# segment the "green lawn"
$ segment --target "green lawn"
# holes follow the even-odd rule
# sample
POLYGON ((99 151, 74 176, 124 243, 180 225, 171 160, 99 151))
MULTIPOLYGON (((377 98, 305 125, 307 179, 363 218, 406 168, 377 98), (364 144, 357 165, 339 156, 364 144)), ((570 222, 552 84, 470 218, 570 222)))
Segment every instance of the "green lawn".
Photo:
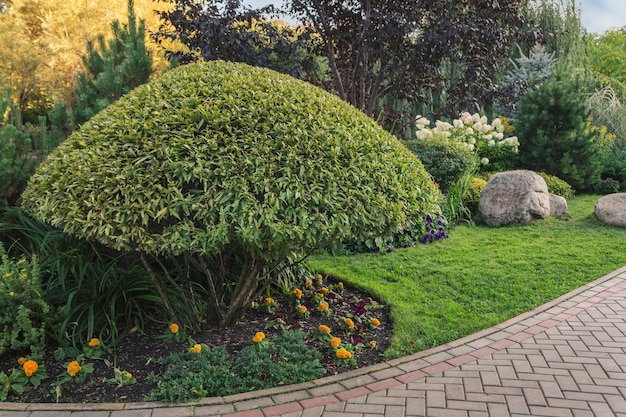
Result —
POLYGON ((392 345, 385 355, 391 358, 440 345, 499 323, 542 304, 606 274, 626 264, 626 229, 606 226, 593 218, 593 208, 599 196, 579 196, 568 201, 570 220, 547 219, 522 227, 492 228, 459 226, 449 232, 450 238, 431 245, 423 245, 387 254, 362 254, 351 256, 315 255, 307 263, 312 270, 322 272, 374 294, 390 306, 395 327, 392 345))

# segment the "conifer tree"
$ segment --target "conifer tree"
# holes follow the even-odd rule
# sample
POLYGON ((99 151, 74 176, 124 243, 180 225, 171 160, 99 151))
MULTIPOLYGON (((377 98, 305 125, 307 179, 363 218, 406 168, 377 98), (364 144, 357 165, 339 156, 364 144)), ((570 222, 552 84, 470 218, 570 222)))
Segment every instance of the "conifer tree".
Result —
POLYGON ((152 56, 145 43, 145 22, 141 20, 137 21, 134 11, 134 0, 128 0, 128 23, 123 25, 117 20, 112 23, 113 39, 106 42, 103 35, 98 35, 96 43, 88 40, 87 47, 87 54, 82 58, 87 71, 79 73, 77 83, 74 89, 75 105, 73 112, 73 119, 76 124, 82 124, 104 108, 134 88, 147 82, 154 70, 152 56))
POLYGON ((601 167, 598 143, 598 130, 592 128, 584 96, 578 89, 575 81, 557 76, 556 78, 543 83, 536 89, 532 90, 522 97, 518 105, 519 111, 516 129, 520 143, 519 157, 522 168, 545 172, 565 180, 578 191, 587 190, 598 180, 601 167))

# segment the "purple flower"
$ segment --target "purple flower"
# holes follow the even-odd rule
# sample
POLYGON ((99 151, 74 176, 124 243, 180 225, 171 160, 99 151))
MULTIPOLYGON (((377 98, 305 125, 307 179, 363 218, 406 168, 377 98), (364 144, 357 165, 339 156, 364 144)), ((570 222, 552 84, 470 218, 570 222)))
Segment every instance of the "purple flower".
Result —
POLYGON ((366 304, 364 300, 360 300, 358 304, 356 306, 352 307, 352 311, 357 315, 360 316, 365 314, 365 306, 366 304))

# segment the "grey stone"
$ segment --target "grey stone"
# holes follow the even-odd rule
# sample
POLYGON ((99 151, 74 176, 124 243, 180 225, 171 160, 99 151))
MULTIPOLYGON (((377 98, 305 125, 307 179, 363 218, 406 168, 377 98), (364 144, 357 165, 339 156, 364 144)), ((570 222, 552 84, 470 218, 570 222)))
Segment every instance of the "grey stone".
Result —
POLYGON ((626 227, 626 193, 616 193, 607 195, 601 198, 596 202, 594 211, 597 218, 604 223, 614 226, 626 227))
POLYGON ((547 218, 550 214, 550 199, 548 189, 544 179, 532 171, 524 170, 516 170, 497 173, 491 176, 481 195, 479 205, 479 212, 482 219, 489 227, 496 227, 517 224, 527 224, 534 218, 547 218))
POLYGON ((564 197, 553 194, 549 194, 550 208, 550 216, 561 216, 567 213, 568 208, 566 199, 564 197))

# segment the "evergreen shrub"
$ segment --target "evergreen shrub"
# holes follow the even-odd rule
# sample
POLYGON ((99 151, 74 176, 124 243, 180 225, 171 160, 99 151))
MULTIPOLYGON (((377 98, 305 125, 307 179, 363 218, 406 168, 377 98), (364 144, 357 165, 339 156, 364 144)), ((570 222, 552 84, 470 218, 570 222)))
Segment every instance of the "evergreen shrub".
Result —
MULTIPOLYGON (((78 237, 96 240, 115 249, 137 253, 156 284, 164 277, 174 280, 165 269, 158 272, 150 267, 148 257, 184 257, 186 272, 179 276, 200 278, 208 290, 209 318, 224 326, 233 324, 240 317, 255 292, 271 278, 261 273, 282 264, 294 251, 308 252, 344 241, 368 239, 392 234, 423 221, 429 213, 437 212, 440 193, 418 158, 370 118, 333 95, 286 75, 241 64, 217 61, 182 66, 124 96, 84 124, 47 158, 32 178, 23 197, 26 208, 40 218, 78 237)), ((175 320, 175 310, 167 309, 175 320)), ((193 321, 184 324, 197 327, 193 321)))
POLYGON ((565 181, 555 176, 547 174, 543 172, 537 172, 537 174, 543 178, 546 183, 549 192, 552 194, 558 195, 565 198, 565 199, 569 199, 573 197, 575 193, 571 186, 565 181))

